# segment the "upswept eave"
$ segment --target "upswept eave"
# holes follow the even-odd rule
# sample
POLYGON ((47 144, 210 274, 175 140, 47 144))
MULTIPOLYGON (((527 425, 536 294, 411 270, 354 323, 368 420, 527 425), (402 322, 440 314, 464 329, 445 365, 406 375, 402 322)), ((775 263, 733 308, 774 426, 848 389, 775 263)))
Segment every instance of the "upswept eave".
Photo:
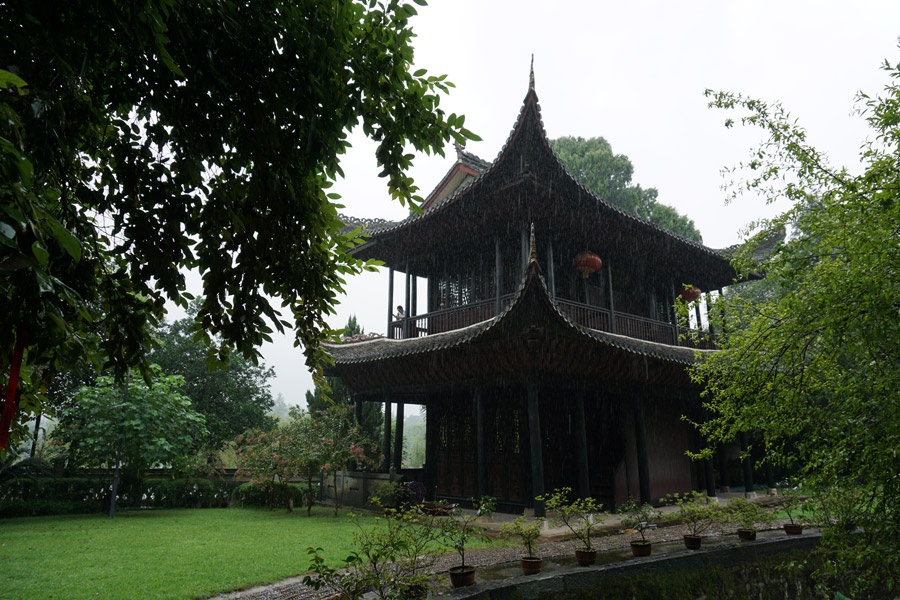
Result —
POLYGON ((681 365, 690 365, 715 350, 699 350, 647 341, 585 327, 576 323, 562 312, 550 294, 538 262, 533 253, 515 296, 507 307, 498 316, 460 329, 419 337, 398 340, 386 338, 380 338, 348 343, 326 343, 322 346, 334 359, 336 367, 361 364, 438 352, 498 336, 508 336, 505 326, 524 310, 525 304, 531 302, 543 307, 543 312, 531 320, 543 328, 544 336, 552 326, 553 330, 549 335, 574 337, 593 343, 597 343, 623 351, 633 355, 681 365))
MULTIPOLYGON (((552 160, 555 167, 561 170, 573 185, 577 186, 581 196, 589 198, 600 205, 605 209, 646 228, 673 239, 682 244, 727 262, 728 256, 723 252, 685 238, 636 215, 627 212, 611 204, 586 187, 567 169, 551 147, 545 129, 539 102, 532 76, 529 88, 512 129, 497 156, 490 164, 474 155, 470 155, 487 166, 470 182, 454 192, 446 198, 418 213, 412 211, 406 219, 398 221, 390 221, 378 219, 359 219, 341 216, 347 223, 352 222, 363 227, 363 232, 371 237, 368 242, 357 247, 356 251, 361 251, 367 248, 381 236, 401 231, 433 217, 469 194, 496 171, 510 152, 524 126, 527 115, 532 114, 539 128, 542 143, 552 160)), ((472 153, 464 152, 467 156, 472 153)))

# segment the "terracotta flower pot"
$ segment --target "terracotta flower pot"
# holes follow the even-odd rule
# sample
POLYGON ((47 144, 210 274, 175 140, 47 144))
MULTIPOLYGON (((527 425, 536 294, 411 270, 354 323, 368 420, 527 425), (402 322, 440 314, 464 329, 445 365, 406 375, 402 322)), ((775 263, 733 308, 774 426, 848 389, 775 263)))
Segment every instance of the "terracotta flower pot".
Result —
POLYGON ((475 583, 475 566, 457 566, 449 569, 450 578, 452 587, 456 588, 469 586, 475 583))
POLYGON ((742 541, 755 541, 757 533, 755 529, 738 529, 737 531, 739 539, 742 541))
POLYGON ((577 563, 581 566, 590 566, 594 564, 596 560, 597 554, 597 550, 586 550, 576 549, 575 554, 577 563))
POLYGON ((698 535, 691 535, 685 534, 683 537, 685 547, 692 550, 696 550, 701 548, 702 536, 698 535))
POLYGON ((630 543, 633 556, 638 557, 643 557, 650 556, 652 551, 652 542, 637 541, 633 541, 630 543))
POLYGON ((520 558, 520 564, 524 575, 531 575, 539 573, 542 568, 542 558, 530 556, 520 558))
POLYGON ((787 535, 798 535, 802 534, 803 525, 798 523, 785 523, 783 527, 787 535))

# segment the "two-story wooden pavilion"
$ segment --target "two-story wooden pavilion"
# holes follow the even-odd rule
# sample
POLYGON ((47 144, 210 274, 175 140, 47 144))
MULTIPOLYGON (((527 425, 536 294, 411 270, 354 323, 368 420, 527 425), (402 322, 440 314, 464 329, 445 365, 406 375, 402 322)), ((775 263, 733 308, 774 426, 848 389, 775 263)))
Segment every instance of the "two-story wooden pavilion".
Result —
MULTIPOLYGON (((681 340, 673 309, 675 297, 686 283, 708 292, 733 283, 736 274, 723 254, 673 234, 609 204, 581 185, 559 162, 544 132, 533 78, 508 141, 491 164, 458 148, 456 163, 425 202, 423 212, 394 223, 381 222, 369 228, 370 239, 354 251, 357 257, 382 259, 390 270, 387 337, 325 346, 335 361, 330 374, 340 376, 359 401, 425 404, 427 413, 425 483, 428 496, 459 499, 488 494, 509 508, 532 507, 543 513, 533 497, 564 485, 601 499, 608 508, 633 496, 647 502, 711 482, 711 469, 697 469, 684 453, 700 444, 682 415, 699 418, 699 389, 690 381, 685 368, 711 349, 681 340), (602 268, 586 277, 572 265, 574 258, 586 250, 602 259, 602 268), (393 298, 394 272, 406 273, 405 299, 393 298), (421 311, 416 293, 418 277, 427 279, 425 310, 421 311), (410 317, 395 322, 390 315, 395 304, 404 304, 410 317)), ((387 429, 385 451, 391 451, 387 429)))

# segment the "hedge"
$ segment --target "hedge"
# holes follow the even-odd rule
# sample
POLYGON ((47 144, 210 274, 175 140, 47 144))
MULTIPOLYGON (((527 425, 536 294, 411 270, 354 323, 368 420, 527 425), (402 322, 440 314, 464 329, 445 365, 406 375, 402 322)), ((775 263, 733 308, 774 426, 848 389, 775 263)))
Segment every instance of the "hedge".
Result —
MULTIPOLYGON (((284 505, 281 489, 266 483, 243 483, 235 489, 233 495, 233 504, 243 506, 263 506, 271 508, 277 508, 284 505)), ((307 493, 306 485, 294 484, 288 484, 287 489, 291 503, 295 507, 302 507, 307 493)), ((314 498, 318 497, 318 484, 314 484, 312 491, 314 498)))
MULTIPOLYGON (((111 484, 110 479, 75 477, 71 478, 41 478, 14 491, 10 488, 0 491, 0 518, 57 514, 103 512, 108 509, 111 484)), ((232 493, 239 486, 238 482, 213 481, 201 478, 179 479, 145 478, 137 481, 120 481, 117 506, 121 508, 204 508, 225 507, 229 505, 232 493)))

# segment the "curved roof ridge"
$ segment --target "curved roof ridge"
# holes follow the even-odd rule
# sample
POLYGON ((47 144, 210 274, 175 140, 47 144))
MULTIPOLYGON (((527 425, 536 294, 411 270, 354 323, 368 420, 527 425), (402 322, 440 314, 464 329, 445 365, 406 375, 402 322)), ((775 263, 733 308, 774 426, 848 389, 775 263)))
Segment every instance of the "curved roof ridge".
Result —
MULTIPOLYGON (((529 104, 529 99, 533 96, 542 135, 546 143, 546 132, 544 128, 536 93, 534 88, 530 85, 515 122, 506 140, 494 160, 467 185, 455 191, 439 203, 431 205, 420 213, 413 212, 405 220, 392 222, 385 220, 383 225, 367 232, 372 235, 388 232, 411 224, 427 217, 452 203, 468 190, 473 188, 483 179, 496 168, 510 146, 522 124, 529 104)), ((464 150, 464 154, 471 154, 464 150)))

